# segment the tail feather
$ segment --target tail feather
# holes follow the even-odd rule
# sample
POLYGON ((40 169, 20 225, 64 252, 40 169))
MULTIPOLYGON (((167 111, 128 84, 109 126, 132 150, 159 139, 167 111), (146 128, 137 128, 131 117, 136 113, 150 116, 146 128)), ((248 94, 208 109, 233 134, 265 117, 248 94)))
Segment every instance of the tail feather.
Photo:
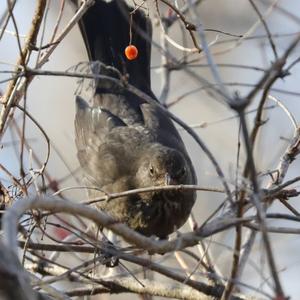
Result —
MULTIPOLYGON (((147 93, 152 95, 151 91, 150 78, 151 43, 152 31, 150 20, 145 16, 144 12, 139 9, 134 12, 132 16, 132 23, 131 27, 132 37, 132 44, 138 48, 139 54, 136 60, 131 61, 127 60, 124 54, 124 50, 130 44, 130 12, 134 10, 126 5, 125 1, 118 0, 114 0, 110 2, 106 2, 102 0, 96 0, 95 4, 85 13, 80 22, 80 26, 88 52, 90 60, 96 61, 100 61, 105 64, 117 68, 123 74, 129 74, 129 83, 147 93)), ((116 75, 112 73, 108 74, 112 76, 116 75)))

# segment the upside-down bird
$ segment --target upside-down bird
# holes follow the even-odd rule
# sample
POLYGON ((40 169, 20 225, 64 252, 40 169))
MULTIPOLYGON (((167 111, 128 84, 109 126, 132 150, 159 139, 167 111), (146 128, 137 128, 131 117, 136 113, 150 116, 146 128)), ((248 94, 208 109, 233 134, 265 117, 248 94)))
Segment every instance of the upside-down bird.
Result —
MULTIPOLYGON (((108 2, 101 0, 96 0, 94 5, 89 8, 80 21, 80 28, 84 38, 90 61, 98 61, 111 68, 99 67, 93 71, 99 75, 104 75, 116 79, 120 76, 127 79, 129 84, 138 89, 153 99, 150 103, 120 85, 116 86, 112 83, 99 77, 97 81, 93 103, 90 107, 87 102, 78 96, 76 100, 77 108, 75 120, 76 144, 78 151, 78 159, 83 170, 85 183, 89 187, 96 187, 106 193, 116 193, 129 190, 157 186, 189 184, 196 184, 196 176, 191 161, 180 136, 170 118, 160 106, 151 90, 150 77, 151 44, 152 32, 151 23, 142 8, 134 9, 128 6, 125 1, 115 0, 108 2), (124 53, 124 49, 129 45, 135 45, 138 51, 137 59, 129 60, 124 53)), ((175 189, 164 191, 155 191, 133 194, 96 203, 96 206, 109 214, 118 221, 123 222, 136 231, 147 236, 155 235, 160 238, 165 238, 185 223, 194 204, 196 195, 194 190, 175 189)), ((88 189, 89 198, 100 196, 101 192, 94 189, 88 189)))

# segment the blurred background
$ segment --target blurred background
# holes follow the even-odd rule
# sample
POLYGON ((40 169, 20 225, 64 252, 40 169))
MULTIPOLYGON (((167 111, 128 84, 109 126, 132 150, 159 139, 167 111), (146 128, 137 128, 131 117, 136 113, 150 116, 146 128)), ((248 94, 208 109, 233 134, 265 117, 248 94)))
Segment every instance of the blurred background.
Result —
MULTIPOLYGON (((206 33, 206 38, 223 81, 230 92, 246 95, 260 79, 275 59, 265 30, 248 0, 198 1, 197 13, 206 33)), ((241 179, 245 154, 242 144, 238 168, 237 159, 239 143, 239 121, 234 111, 229 108, 223 100, 212 96, 208 86, 194 79, 183 67, 170 72, 169 88, 165 104, 170 106, 171 111, 195 129, 220 164, 232 189, 236 183, 236 175, 241 179)), ((50 158, 45 171, 45 184, 59 189, 81 185, 74 139, 75 95, 80 85, 82 93, 91 93, 77 78, 58 76, 36 76, 27 89, 26 100, 27 109, 48 135, 51 145, 50 158)), ((294 129, 289 117, 274 101, 268 100, 263 118, 267 121, 260 131, 255 149, 255 160, 259 174, 265 174, 277 168, 281 156, 294 134, 294 129)), ((264 17, 273 38, 279 57, 300 31, 300 2, 296 0, 275 1, 259 0, 254 1, 264 17)), ((286 294, 296 300, 300 293, 298 278, 300 267, 300 256, 298 251, 300 244, 299 235, 270 234, 280 277, 286 294)), ((80 63, 88 60, 79 29, 75 26, 58 45, 41 70, 55 71, 80 70, 80 63)), ((1 141, 0 164, 16 177, 20 179, 20 132, 23 116, 20 111, 16 111, 1 141)), ((26 145, 23 156, 24 170, 28 178, 36 176, 34 170, 40 169, 47 155, 47 144, 38 127, 27 118, 25 128, 26 145)), ((164 69, 162 65, 164 59, 160 46, 164 37, 156 7, 151 0, 142 5, 148 10, 153 23, 153 36, 155 43, 152 49, 152 89, 159 98, 165 85, 164 69)), ((4 94, 12 75, 7 71, 13 71, 19 56, 19 48, 14 24, 10 21, 0 41, 0 93, 4 94)), ((300 115, 299 95, 300 66, 296 64, 291 70, 290 75, 281 80, 277 80, 269 94, 275 97, 290 111, 298 123, 300 115)), ((258 234, 251 258, 242 278, 243 282, 270 293, 272 289, 260 235, 258 234)), ((199 186, 223 188, 211 163, 203 152, 190 136, 180 129, 193 160, 197 173, 199 186)), ((235 235, 234 230, 213 236, 208 242, 215 264, 219 266, 225 276, 229 276, 230 266, 235 235)), ((215 83, 204 53, 193 53, 189 51, 183 51, 171 43, 164 42, 170 54, 179 61, 186 62, 188 68, 211 84, 215 83)), ((37 0, 18 0, 13 10, 21 43, 23 44, 30 28, 37 0)), ((199 192, 193 213, 199 226, 224 200, 224 195, 210 192, 199 192)), ((53 0, 48 2, 45 19, 42 24, 37 45, 46 45, 50 41, 60 13, 63 1, 53 0)), ((195 48, 190 37, 182 27, 181 22, 177 20, 168 30, 169 38, 187 49, 195 48)), ((56 36, 65 28, 75 12, 75 7, 66 1, 56 36)), ((260 94, 248 109, 247 120, 251 129, 260 94)), ((286 180, 299 176, 300 165, 297 159, 290 167, 286 180)), ((86 196, 81 192, 71 190, 63 194, 70 199, 82 200, 86 196)), ((160 16, 176 15, 167 6, 159 1, 160 16)), ((285 213, 287 209, 278 202, 274 202, 269 211, 285 213)), ((33 51, 29 65, 34 68, 42 52, 33 51)), ((1 180, 9 189, 11 180, 7 173, 0 169, 1 180)), ((288 64, 299 57, 299 46, 288 58, 288 64)), ((271 180, 271 176, 260 176, 263 188, 271 180)), ((2 0, 0 7, 0 18, 7 9, 6 1, 2 0)), ((297 210, 299 197, 288 200, 297 210)), ((188 1, 171 1, 181 9, 188 1)), ((269 223, 275 226, 284 225, 288 223, 276 220, 269 223)), ((187 20, 194 22, 194 14, 185 13, 187 20)), ((42 180, 39 176, 35 182, 37 187, 42 187, 42 180)), ((184 232, 190 230, 188 224, 179 231, 184 232)), ((245 293, 256 294, 253 290, 245 289, 245 293)), ((47 193, 51 194, 54 190, 48 189, 47 193)))

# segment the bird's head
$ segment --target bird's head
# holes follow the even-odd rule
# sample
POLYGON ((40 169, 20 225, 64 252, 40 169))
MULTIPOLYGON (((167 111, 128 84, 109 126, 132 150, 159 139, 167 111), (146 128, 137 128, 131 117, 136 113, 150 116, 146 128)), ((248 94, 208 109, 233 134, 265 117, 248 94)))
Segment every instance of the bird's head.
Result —
POLYGON ((144 151, 139 160, 138 169, 136 175, 136 180, 139 187, 159 186, 170 185, 188 184, 190 179, 190 171, 188 167, 187 163, 183 155, 178 151, 174 149, 163 146, 159 144, 152 145, 144 151))

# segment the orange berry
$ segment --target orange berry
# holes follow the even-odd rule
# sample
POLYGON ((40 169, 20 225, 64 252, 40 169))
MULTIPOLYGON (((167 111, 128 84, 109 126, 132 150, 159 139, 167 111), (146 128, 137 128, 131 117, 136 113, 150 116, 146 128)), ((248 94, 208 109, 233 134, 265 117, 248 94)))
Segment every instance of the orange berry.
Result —
POLYGON ((138 54, 138 50, 134 45, 130 45, 125 48, 125 56, 126 56, 128 60, 133 60, 137 58, 138 54))

